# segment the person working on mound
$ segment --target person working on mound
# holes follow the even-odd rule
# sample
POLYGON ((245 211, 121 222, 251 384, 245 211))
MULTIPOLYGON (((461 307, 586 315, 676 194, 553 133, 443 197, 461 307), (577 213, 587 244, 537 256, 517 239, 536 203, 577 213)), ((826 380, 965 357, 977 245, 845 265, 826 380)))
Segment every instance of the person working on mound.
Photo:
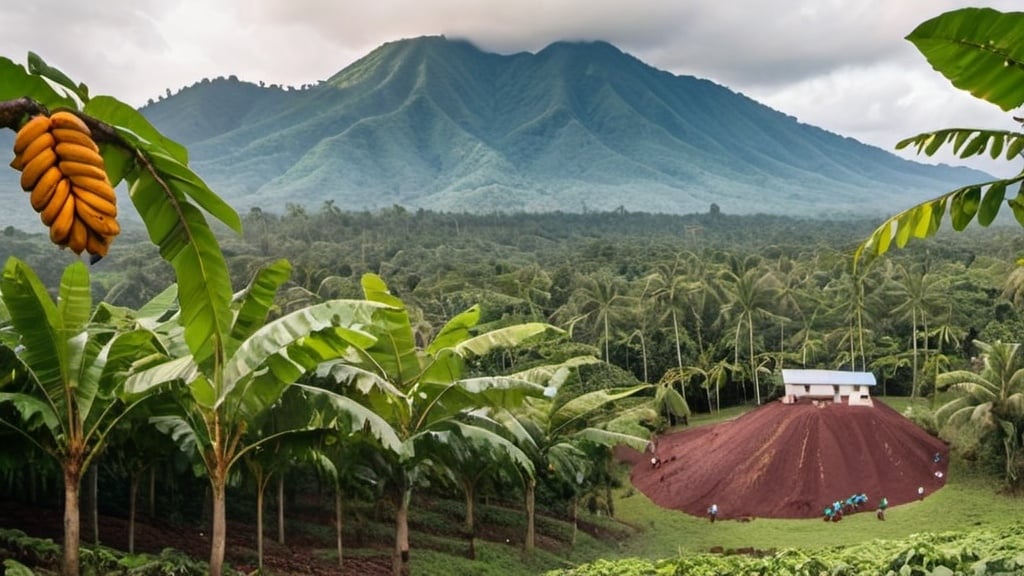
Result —
POLYGON ((718 509, 717 504, 713 504, 708 508, 707 512, 709 517, 710 522, 714 523, 716 519, 718 513, 718 509))
POLYGON ((885 520, 885 512, 888 506, 888 502, 886 497, 882 497, 879 503, 876 515, 879 520, 885 520))

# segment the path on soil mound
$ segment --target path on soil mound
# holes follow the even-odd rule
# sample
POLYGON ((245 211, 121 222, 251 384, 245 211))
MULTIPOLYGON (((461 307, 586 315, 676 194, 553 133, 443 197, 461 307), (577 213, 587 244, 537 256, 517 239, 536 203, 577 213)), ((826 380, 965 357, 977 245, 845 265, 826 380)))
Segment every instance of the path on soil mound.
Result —
POLYGON ((775 401, 727 422, 690 429, 657 438, 655 452, 661 465, 652 467, 650 451, 642 455, 634 451, 628 458, 634 464, 631 476, 633 485, 658 505, 702 516, 713 502, 718 505, 720 520, 751 517, 798 518, 821 517, 825 505, 861 492, 868 496, 867 510, 874 510, 883 495, 892 507, 918 499, 918 487, 923 487, 925 498, 945 484, 949 447, 880 401, 869 407, 803 400, 791 405, 775 401), (933 462, 937 452, 941 460, 933 462))

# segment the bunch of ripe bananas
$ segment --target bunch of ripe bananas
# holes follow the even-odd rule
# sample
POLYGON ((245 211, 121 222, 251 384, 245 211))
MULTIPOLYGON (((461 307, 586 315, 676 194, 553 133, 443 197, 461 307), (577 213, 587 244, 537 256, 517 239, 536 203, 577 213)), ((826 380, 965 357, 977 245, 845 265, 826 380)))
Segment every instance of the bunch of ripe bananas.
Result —
POLYGON ((107 176, 103 159, 87 125, 77 116, 69 112, 59 111, 49 116, 36 114, 17 133, 14 144, 15 157, 10 166, 21 172, 20 186, 30 195, 31 206, 38 212, 43 223, 49 227, 51 241, 58 245, 68 247, 78 255, 84 250, 93 255, 94 260, 106 255, 111 241, 121 231, 117 221, 116 194, 107 176))

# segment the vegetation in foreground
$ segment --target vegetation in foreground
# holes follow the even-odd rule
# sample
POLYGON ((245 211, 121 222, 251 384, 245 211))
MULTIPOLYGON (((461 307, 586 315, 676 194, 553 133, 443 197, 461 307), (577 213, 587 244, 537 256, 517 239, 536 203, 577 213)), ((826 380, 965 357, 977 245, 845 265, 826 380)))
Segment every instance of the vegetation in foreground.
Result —
MULTIPOLYGON (((624 267, 594 269, 546 318, 571 328, 589 323, 580 345, 597 351, 602 360, 566 361, 573 343, 537 343, 519 351, 520 338, 488 336, 515 328, 521 316, 536 316, 555 299, 540 297, 531 288, 559 283, 517 284, 519 317, 493 316, 489 327, 478 307, 453 306, 444 283, 435 286, 444 323, 417 322, 416 311, 386 289, 375 273, 359 273, 365 301, 315 300, 320 290, 278 318, 275 297, 291 266, 253 259, 247 287, 233 296, 227 263, 198 205, 238 232, 242 221, 187 168, 187 153, 117 102, 96 97, 38 59, 30 59, 31 73, 0 60, 0 72, 19 83, 0 83, 0 92, 28 88, 46 101, 5 101, 4 125, 19 128, 30 113, 61 106, 84 114, 111 138, 97 147, 121 157, 111 180, 133 181, 132 197, 152 239, 176 275, 176 306, 167 306, 167 291, 137 310, 91 305, 89 278, 80 262, 64 269, 56 303, 30 268, 17 258, 9 259, 3 273, 5 390, 1 396, 6 448, 23 457, 4 464, 13 490, 63 489, 66 499, 61 572, 79 574, 78 489, 94 458, 108 448, 132 462, 117 472, 132 483, 131 508, 134 512, 137 476, 169 449, 141 450, 136 442, 160 431, 191 457, 173 474, 179 482, 192 470, 205 474, 212 497, 211 574, 225 571, 225 492, 244 462, 261 526, 263 492, 274 473, 283 489, 284 463, 333 488, 338 557, 341 561, 342 505, 349 501, 381 503, 395 494, 393 573, 408 572, 408 515, 413 486, 463 493, 469 543, 475 542, 474 503, 480 489, 525 494, 526 552, 535 536, 534 495, 566 510, 574 545, 582 508, 614 515, 614 478, 607 447, 628 437, 643 445, 637 426, 661 427, 661 423, 639 415, 654 409, 670 422, 690 412, 683 399, 688 383, 702 387, 708 410, 719 409, 721 387, 730 386, 759 403, 773 391, 772 372, 786 361, 807 364, 815 346, 830 349, 826 357, 854 369, 909 369, 909 395, 936 398, 943 385, 989 411, 970 431, 923 413, 921 423, 975 442, 961 446, 967 459, 1001 466, 1006 486, 1020 486, 1020 370, 1013 362, 1007 375, 986 359, 983 385, 968 378, 942 382, 937 376, 968 364, 977 333, 958 341, 950 292, 972 293, 973 287, 933 282, 929 265, 868 268, 830 264, 838 279, 827 299, 829 279, 816 264, 791 277, 795 261, 779 257, 736 258, 707 252, 679 255, 644 270, 631 261, 624 267), (647 335, 658 333, 674 361, 657 384, 613 388, 613 341, 629 363, 630 343, 637 339, 644 383, 649 381, 647 335), (381 418, 397 406, 408 408, 432 445, 398 448, 394 421, 381 418), (895 321, 874 334, 866 324, 873 309, 895 321), (799 361, 784 334, 793 321, 800 320, 799 361), (819 314, 836 331, 819 339, 810 336, 819 314), (612 428, 628 399, 632 431, 612 428), (949 299, 945 322, 935 328, 941 297, 949 299), (608 371, 584 378, 581 367, 597 363, 608 371), (636 328, 624 335, 611 327, 625 317, 636 328), (49 454, 57 475, 30 460, 49 454), (680 315, 690 318, 690 340, 681 331, 680 315), (326 360, 338 360, 327 375, 315 369, 326 360), (888 340, 906 330, 909 344, 888 340)), ((976 216, 986 225, 996 216, 1006 187, 1023 177, 959 190, 890 221, 872 236, 874 253, 936 231, 947 201, 957 230, 976 216)), ((920 568, 941 574, 989 560, 999 570, 1015 570, 998 546, 983 557, 960 551, 962 537, 933 535, 908 544, 895 560, 874 558, 903 573, 920 568)), ((960 153, 1022 149, 1022 135, 981 131, 948 131, 912 139, 929 154, 949 140, 960 153)), ((788 562, 784 570, 819 572, 821 559, 781 551, 764 561, 788 562)), ((999 12, 956 13, 939 32, 990 23, 999 12)), ((986 331, 1019 334, 1009 312, 983 316, 986 331)), ((422 282, 407 276, 403 289, 415 292, 422 282)), ((990 357, 1002 349, 997 344, 979 348, 990 357)), ((1019 289, 1001 294, 1015 303, 1019 289)))

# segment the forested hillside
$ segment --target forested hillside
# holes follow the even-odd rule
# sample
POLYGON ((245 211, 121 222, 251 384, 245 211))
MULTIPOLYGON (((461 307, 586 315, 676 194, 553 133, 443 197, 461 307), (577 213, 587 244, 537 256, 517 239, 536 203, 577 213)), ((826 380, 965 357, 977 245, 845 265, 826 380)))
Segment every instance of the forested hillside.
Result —
POLYGON ((436 36, 389 42, 320 84, 297 89, 278 86, 259 87, 228 78, 201 81, 141 110, 157 127, 190 148, 194 168, 227 200, 243 211, 255 206, 281 212, 288 201, 312 208, 327 200, 346 210, 377 209, 397 204, 412 209, 481 212, 625 210, 681 214, 705 212, 713 203, 729 214, 771 213, 830 218, 887 214, 947 190, 952 185, 985 180, 978 171, 920 164, 806 124, 710 81, 657 70, 607 43, 555 43, 537 53, 502 55, 484 52, 466 42, 436 36))

